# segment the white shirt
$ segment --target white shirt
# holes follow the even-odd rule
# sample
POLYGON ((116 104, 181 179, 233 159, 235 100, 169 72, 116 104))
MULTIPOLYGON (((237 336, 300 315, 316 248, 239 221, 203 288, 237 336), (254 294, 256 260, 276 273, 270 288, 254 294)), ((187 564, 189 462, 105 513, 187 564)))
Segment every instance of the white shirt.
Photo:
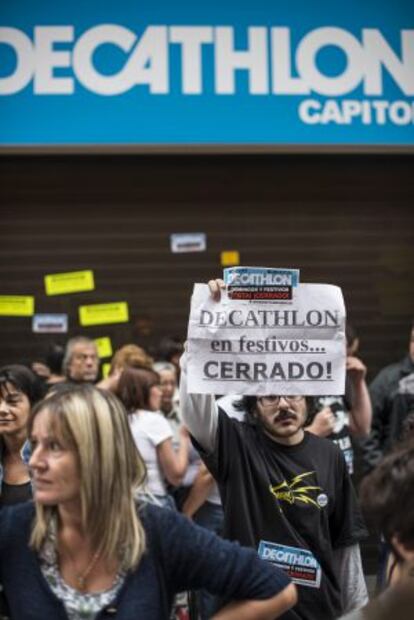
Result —
POLYGON ((158 412, 144 410, 140 410, 129 416, 129 420, 130 426, 135 443, 147 467, 147 480, 146 487, 148 491, 154 495, 162 496, 166 495, 166 490, 163 473, 160 467, 157 452, 157 447, 165 441, 173 436, 170 425, 163 415, 158 412))

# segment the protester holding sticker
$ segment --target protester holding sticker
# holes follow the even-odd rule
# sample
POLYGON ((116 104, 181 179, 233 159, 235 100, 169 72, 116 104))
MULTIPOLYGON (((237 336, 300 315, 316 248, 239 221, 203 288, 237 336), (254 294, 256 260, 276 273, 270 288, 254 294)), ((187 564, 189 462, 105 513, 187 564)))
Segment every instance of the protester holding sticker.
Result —
MULTIPOLYGON (((304 430, 311 400, 299 394, 282 396, 277 393, 242 397, 247 419, 243 422, 229 417, 217 406, 213 396, 191 393, 187 389, 187 362, 185 354, 182 359, 181 402, 183 419, 190 431, 194 442, 207 466, 218 481, 224 509, 224 536, 258 550, 261 557, 283 568, 299 587, 299 603, 283 617, 292 620, 317 620, 335 618, 345 611, 362 606, 367 599, 358 542, 366 532, 343 456, 336 445, 304 430)), ((209 282, 212 297, 219 302, 224 284, 220 279, 209 282)))

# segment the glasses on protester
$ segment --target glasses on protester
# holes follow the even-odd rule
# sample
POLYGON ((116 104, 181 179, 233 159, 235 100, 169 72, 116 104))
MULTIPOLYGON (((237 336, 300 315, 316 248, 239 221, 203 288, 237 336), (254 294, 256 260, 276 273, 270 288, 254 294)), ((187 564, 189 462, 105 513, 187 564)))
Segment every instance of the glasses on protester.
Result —
POLYGON ((306 397, 299 395, 286 395, 281 396, 269 395, 267 396, 262 396, 258 397, 258 400, 263 407, 278 406, 282 397, 288 404, 292 405, 296 404, 302 401, 306 397))

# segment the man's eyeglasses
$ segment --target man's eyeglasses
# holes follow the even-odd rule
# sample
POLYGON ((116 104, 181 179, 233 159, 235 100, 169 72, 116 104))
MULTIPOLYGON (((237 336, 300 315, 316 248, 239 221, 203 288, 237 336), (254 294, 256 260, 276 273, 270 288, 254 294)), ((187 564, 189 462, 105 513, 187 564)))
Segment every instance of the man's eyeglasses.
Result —
POLYGON ((270 395, 268 396, 261 396, 257 399, 263 407, 278 406, 282 397, 288 404, 296 404, 304 400, 305 396, 298 395, 280 396, 270 395))

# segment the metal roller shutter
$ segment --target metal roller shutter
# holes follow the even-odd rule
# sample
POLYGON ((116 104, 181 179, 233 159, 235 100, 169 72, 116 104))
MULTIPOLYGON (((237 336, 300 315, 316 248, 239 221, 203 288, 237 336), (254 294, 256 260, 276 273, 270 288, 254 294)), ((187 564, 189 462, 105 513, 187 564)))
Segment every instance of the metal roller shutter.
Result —
MULTIPOLYGON (((343 288, 350 319, 360 333, 363 354, 371 374, 405 353, 413 314, 412 269, 414 265, 413 156, 387 155, 261 155, 97 156, 48 155, 42 156, 4 156, 0 161, 0 198, 2 206, 0 261, 1 294, 36 295, 36 312, 69 312, 71 335, 85 332, 93 337, 111 336, 116 347, 134 339, 149 347, 166 334, 185 336, 192 283, 221 275, 220 251, 239 250, 242 264, 301 268, 302 281, 335 283, 343 288), (130 324, 84 328, 78 326, 77 305, 128 300, 132 317, 130 324), (57 297, 46 297, 42 278, 46 273, 94 269, 97 291, 57 297), (171 232, 204 232, 208 236, 206 253, 171 254, 169 240, 171 232), (152 323, 152 334, 142 335, 137 328, 136 318, 152 323)), ((46 340, 63 341, 61 336, 32 333, 29 318, 0 317, 1 343, 0 364, 35 359, 46 340)))

